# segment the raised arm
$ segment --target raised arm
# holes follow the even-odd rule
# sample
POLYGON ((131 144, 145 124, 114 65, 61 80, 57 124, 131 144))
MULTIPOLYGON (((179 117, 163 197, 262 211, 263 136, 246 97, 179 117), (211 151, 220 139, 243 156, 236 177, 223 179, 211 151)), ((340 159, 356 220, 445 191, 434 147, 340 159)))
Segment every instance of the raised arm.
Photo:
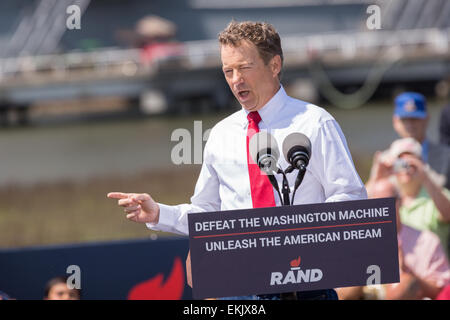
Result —
POLYGON ((443 222, 450 223, 450 198, 446 195, 444 191, 445 189, 437 185, 431 178, 427 168, 422 161, 418 159, 413 156, 408 155, 403 158, 410 164, 417 169, 417 173, 420 177, 427 192, 433 201, 439 213, 439 219, 443 222))
POLYGON ((107 198, 118 199, 118 205, 123 207, 127 218, 132 221, 140 223, 146 223, 147 227, 154 230, 186 235, 188 234, 188 224, 187 215, 190 213, 212 211, 219 211, 221 202, 219 195, 219 180, 209 158, 207 149, 208 142, 205 147, 204 160, 200 174, 190 204, 183 204, 171 206, 155 202, 149 194, 145 193, 132 193, 114 192, 108 193, 107 198))

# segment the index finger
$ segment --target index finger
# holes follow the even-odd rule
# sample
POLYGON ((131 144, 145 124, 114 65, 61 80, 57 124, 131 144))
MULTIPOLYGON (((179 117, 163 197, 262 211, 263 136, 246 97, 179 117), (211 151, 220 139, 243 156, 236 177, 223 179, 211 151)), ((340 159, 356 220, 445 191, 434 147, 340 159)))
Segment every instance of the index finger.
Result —
POLYGON ((128 198, 129 194, 120 192, 111 192, 107 194, 108 199, 109 198, 116 199, 123 199, 128 198))

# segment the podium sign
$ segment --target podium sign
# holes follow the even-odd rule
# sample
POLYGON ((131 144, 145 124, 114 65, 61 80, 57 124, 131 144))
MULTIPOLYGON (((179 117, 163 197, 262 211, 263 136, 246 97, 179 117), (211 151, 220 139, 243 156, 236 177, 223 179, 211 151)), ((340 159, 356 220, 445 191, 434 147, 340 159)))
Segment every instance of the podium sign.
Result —
POLYGON ((302 205, 188 214, 193 290, 193 296, 197 299, 213 297, 221 297, 303 291, 372 284, 399 282, 398 248, 397 244, 395 198, 376 199, 302 205))

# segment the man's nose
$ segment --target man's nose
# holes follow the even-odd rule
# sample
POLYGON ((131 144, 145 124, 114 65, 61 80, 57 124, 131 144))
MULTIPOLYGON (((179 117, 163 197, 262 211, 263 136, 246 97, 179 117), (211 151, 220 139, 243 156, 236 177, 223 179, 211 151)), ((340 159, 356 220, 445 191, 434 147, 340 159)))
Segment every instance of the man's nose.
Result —
POLYGON ((235 71, 234 73, 233 71, 232 83, 235 84, 240 84, 243 80, 242 75, 239 71, 235 71))

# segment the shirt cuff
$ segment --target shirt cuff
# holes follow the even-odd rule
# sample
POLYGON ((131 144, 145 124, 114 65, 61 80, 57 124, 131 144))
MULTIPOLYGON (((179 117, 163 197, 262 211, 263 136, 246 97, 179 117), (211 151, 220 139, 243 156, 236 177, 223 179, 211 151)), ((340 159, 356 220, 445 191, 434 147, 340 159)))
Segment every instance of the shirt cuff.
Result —
POLYGON ((158 203, 160 210, 159 219, 158 223, 146 223, 146 225, 149 229, 157 231, 169 232, 173 232, 173 229, 179 213, 177 207, 175 206, 163 205, 165 204, 158 203))

